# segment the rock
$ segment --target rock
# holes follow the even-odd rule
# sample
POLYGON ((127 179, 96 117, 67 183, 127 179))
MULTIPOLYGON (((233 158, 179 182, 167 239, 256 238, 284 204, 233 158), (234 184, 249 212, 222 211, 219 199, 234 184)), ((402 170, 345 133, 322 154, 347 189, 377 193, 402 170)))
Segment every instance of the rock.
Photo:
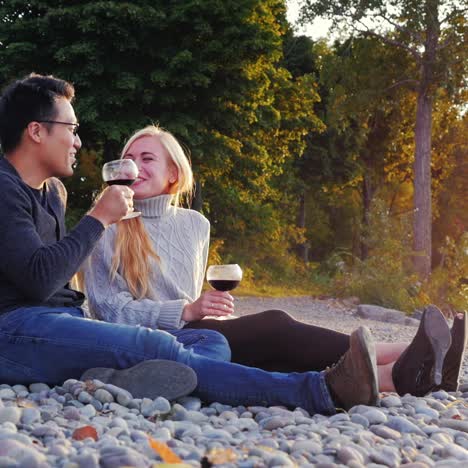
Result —
POLYGON ((358 424, 364 427, 364 428, 368 428, 369 426, 369 422, 367 418, 360 414, 352 414, 351 419, 351 420, 353 423, 358 424))
POLYGON ((420 427, 408 420, 401 416, 389 417, 389 421, 385 424, 389 427, 401 433, 412 433, 420 435, 425 436, 425 434, 420 427))
POLYGON ((357 315, 362 318, 404 325, 408 325, 419 326, 419 321, 406 316, 403 312, 393 309, 388 309, 380 306, 361 304, 357 308, 357 315))
POLYGON ((355 461, 361 464, 364 464, 364 458, 359 451, 352 447, 343 447, 338 450, 337 455, 338 460, 347 465, 352 461, 355 461))
POLYGON ((105 403, 109 403, 114 402, 114 398, 112 394, 108 391, 102 388, 100 388, 95 391, 94 396, 95 399, 104 404, 105 403))
POLYGON ((3 388, 1 389, 0 390, 0 400, 12 400, 17 398, 17 394, 16 393, 13 389, 9 388, 3 388))
POLYGON ((181 405, 187 410, 200 411, 201 407, 201 400, 198 398, 190 396, 186 396, 181 398, 176 401, 181 405))
POLYGON ((30 425, 31 424, 36 422, 40 420, 41 414, 41 412, 36 408, 32 408, 26 407, 28 408, 23 408, 21 416, 21 420, 22 424, 30 425))
POLYGON ((370 428, 370 430, 380 437, 393 440, 399 439, 402 437, 400 432, 396 430, 386 426, 382 425, 375 425, 370 428))
POLYGON ((41 383, 34 383, 30 385, 29 386, 29 391, 32 393, 39 393, 43 391, 47 392, 51 390, 49 386, 47 384, 41 383))
POLYGON ((468 420, 459 420, 442 418, 438 421, 439 426, 454 429, 460 431, 467 432, 468 434, 468 420))
POLYGON ((294 424, 294 421, 292 419, 280 416, 272 416, 272 417, 262 420, 260 424, 261 427, 266 430, 270 430, 270 431, 275 429, 284 427, 288 425, 294 424))
POLYGON ((384 407, 388 408, 393 407, 401 407, 402 405, 401 398, 398 396, 394 395, 390 395, 381 399, 380 402, 381 406, 384 407))
POLYGON ((20 420, 22 412, 23 411, 19 408, 15 407, 4 407, 0 408, 0 424, 2 424, 6 422, 10 422, 16 425, 20 420))
POLYGON ((102 449, 100 455, 100 466, 103 468, 114 468, 118 466, 139 467, 143 467, 147 465, 143 456, 135 450, 131 448, 120 446, 107 446, 102 449))
POLYGON ((381 411, 375 408, 368 410, 364 413, 362 413, 362 416, 366 418, 369 421, 370 425, 377 424, 381 424, 386 422, 387 420, 387 416, 381 411))

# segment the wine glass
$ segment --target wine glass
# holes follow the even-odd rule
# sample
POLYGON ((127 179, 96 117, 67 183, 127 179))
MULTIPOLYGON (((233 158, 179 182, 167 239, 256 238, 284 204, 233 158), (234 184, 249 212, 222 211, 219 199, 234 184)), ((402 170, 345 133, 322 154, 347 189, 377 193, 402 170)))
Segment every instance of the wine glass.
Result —
POLYGON ((242 270, 239 265, 235 264, 227 264, 223 265, 212 265, 208 267, 206 276, 209 284, 215 289, 219 291, 230 291, 236 288, 239 284, 242 278, 242 270))
MULTIPOLYGON (((113 160, 105 163, 102 169, 102 176, 104 181, 109 185, 124 185, 129 186, 134 183, 138 175, 138 168, 132 159, 119 159, 117 160, 113 160)), ((122 218, 124 220, 133 218, 141 215, 139 211, 134 211, 129 213, 122 218)))

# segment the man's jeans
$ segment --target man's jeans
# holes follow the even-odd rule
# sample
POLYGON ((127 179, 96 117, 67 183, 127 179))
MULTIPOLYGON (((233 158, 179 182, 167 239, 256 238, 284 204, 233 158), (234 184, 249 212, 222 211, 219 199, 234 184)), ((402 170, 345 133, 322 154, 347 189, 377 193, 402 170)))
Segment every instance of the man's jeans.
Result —
POLYGON ((128 368, 144 360, 155 359, 166 359, 181 362, 192 368, 197 375, 198 383, 195 394, 207 402, 218 402, 235 406, 242 405, 284 405, 290 407, 301 407, 312 413, 334 414, 335 410, 322 373, 312 372, 287 374, 275 372, 269 372, 232 363, 208 358, 195 353, 193 349, 187 349, 171 334, 160 330, 102 322, 84 318, 80 308, 58 308, 32 307, 18 309, 0 316, 0 382, 8 384, 42 382, 56 385, 70 378, 79 379, 84 371, 92 367, 128 368))
POLYGON ((200 355, 217 360, 230 361, 231 359, 231 352, 228 341, 221 333, 212 330, 198 329, 180 329, 176 330, 166 330, 172 335, 176 337, 177 341, 181 343, 186 349, 193 349, 194 352, 200 355))

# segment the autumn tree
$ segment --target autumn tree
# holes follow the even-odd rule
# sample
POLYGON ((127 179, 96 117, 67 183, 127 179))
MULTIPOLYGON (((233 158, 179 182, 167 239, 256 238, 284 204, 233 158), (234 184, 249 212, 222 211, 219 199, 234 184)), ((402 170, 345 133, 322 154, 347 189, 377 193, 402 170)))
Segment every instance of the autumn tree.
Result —
POLYGON ((466 46, 467 26, 464 14, 467 10, 465 5, 457 0, 424 0, 418 3, 411 0, 392 1, 380 0, 373 1, 347 0, 302 0, 302 17, 304 22, 319 16, 331 18, 335 24, 343 27, 348 31, 354 31, 366 37, 376 37, 388 46, 396 47, 413 60, 415 72, 411 75, 401 75, 393 86, 410 85, 416 94, 416 115, 414 129, 414 234, 415 268, 421 277, 428 277, 431 268, 432 220, 431 185, 432 112, 438 89, 444 87, 450 90, 452 97, 457 100, 457 91, 463 87, 463 81, 466 77, 466 46))

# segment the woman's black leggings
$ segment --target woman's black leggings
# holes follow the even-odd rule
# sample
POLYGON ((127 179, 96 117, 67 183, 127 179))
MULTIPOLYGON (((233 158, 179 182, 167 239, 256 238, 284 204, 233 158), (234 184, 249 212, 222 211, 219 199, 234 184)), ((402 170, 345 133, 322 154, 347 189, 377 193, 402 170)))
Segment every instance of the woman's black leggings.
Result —
POLYGON ((295 319, 285 311, 279 310, 268 310, 263 312, 227 320, 207 319, 190 323, 185 327, 215 330, 223 334, 227 339, 231 348, 233 362, 270 371, 291 372, 320 371, 335 363, 349 349, 349 336, 332 330, 303 323, 295 319))

